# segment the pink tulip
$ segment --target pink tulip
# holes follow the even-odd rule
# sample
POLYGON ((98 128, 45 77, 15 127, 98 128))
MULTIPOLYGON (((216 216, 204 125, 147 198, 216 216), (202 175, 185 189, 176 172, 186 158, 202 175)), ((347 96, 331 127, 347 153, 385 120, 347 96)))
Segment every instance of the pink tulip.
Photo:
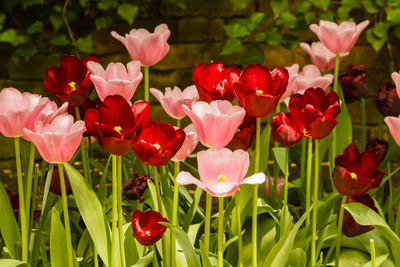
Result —
POLYGON ((387 118, 386 116, 384 120, 385 122, 389 128, 389 130, 395 142, 400 146, 400 117, 388 116, 387 118))
MULTIPOLYGON (((299 44, 301 45, 300 46, 304 51, 308 53, 312 60, 313 64, 317 66, 320 70, 324 70, 329 71, 333 69, 334 69, 335 65, 336 55, 326 48, 322 42, 312 42, 311 46, 307 43, 303 42, 299 44)), ((344 53, 340 55, 339 61, 341 61, 345 56, 349 55, 349 51, 344 53)))
POLYGON ((55 102, 48 99, 46 99, 47 101, 45 107, 41 110, 36 119, 36 121, 42 121, 43 124, 47 124, 52 122, 54 118, 55 118, 66 112, 66 111, 68 107, 68 102, 64 102, 62 106, 59 109, 55 102))
POLYGON ((319 70, 316 66, 311 64, 312 65, 307 65, 303 67, 303 71, 300 73, 296 79, 295 84, 293 88, 293 94, 298 93, 303 94, 305 90, 311 87, 314 88, 320 88, 324 90, 331 84, 333 79, 333 75, 331 74, 327 74, 323 76, 322 76, 320 71, 319 70))
POLYGON ((201 143, 208 147, 224 147, 231 141, 237 129, 243 120, 246 112, 241 106, 233 106, 228 100, 216 100, 209 103, 203 102, 201 101, 193 103, 190 110, 186 105, 183 105, 184 112, 189 116, 193 123, 197 134, 201 143))
POLYGON ((68 162, 73 156, 80 144, 83 132, 86 130, 84 121, 78 121, 74 123, 74 119, 72 115, 65 113, 55 117, 49 124, 45 124, 41 121, 36 121, 33 130, 25 129, 23 131, 25 136, 35 144, 40 154, 44 160, 50 163, 59 163, 68 162))
POLYGON ((288 71, 289 75, 288 84, 286 90, 280 99, 283 100, 291 96, 293 92, 295 85, 296 78, 298 77, 299 65, 300 64, 294 64, 291 66, 286 68, 288 71))
POLYGON ((172 91, 170 87, 165 88, 167 89, 164 95, 161 91, 151 87, 150 91, 157 99, 161 104, 166 113, 171 117, 176 119, 180 119, 185 118, 186 114, 183 110, 182 105, 187 105, 185 106, 191 107, 193 102, 195 102, 199 99, 199 95, 195 85, 192 85, 181 91, 181 89, 175 86, 172 91))
POLYGON ((110 32, 112 36, 124 44, 130 55, 133 60, 139 60, 143 65, 148 66, 154 65, 163 59, 169 50, 169 46, 167 42, 170 35, 170 32, 166 24, 160 24, 155 28, 154 33, 150 33, 145 29, 142 28, 138 29, 132 29, 129 34, 126 34, 124 38, 114 31, 110 32))
POLYGON ((249 154, 242 150, 236 150, 233 152, 226 148, 211 148, 206 151, 202 151, 197 154, 198 170, 199 170, 200 180, 197 179, 188 172, 180 172, 177 177, 178 184, 183 185, 194 184, 198 186, 214 197, 225 197, 233 195, 239 188, 241 184, 262 184, 265 180, 265 174, 261 173, 258 173, 244 179, 249 166, 249 154))
POLYGON ((199 141, 199 139, 195 130, 193 124, 189 124, 188 126, 184 128, 186 135, 185 139, 181 147, 171 160, 175 161, 182 161, 191 154, 197 145, 199 141))
POLYGON ((5 88, 0 93, 0 132, 7 137, 16 137, 23 136, 23 129, 25 128, 32 129, 36 119, 41 110, 46 106, 48 99, 38 95, 29 93, 28 92, 22 93, 14 88, 5 88))
POLYGON ((92 73, 90 77, 96 89, 98 95, 102 103, 106 97, 110 95, 120 95, 129 102, 133 96, 143 76, 140 70, 141 65, 140 61, 132 61, 128 63, 126 68, 122 63, 110 63, 104 71, 103 67, 98 63, 90 60, 87 64, 88 69, 92 73))
POLYGON ((310 29, 317 35, 320 40, 332 53, 336 54, 340 54, 348 52, 352 49, 362 31, 368 26, 369 22, 370 21, 366 20, 361 23, 357 25, 353 22, 343 22, 339 25, 333 22, 321 20, 319 25, 314 24, 310 25, 310 29))
POLYGON ((396 88, 397 94, 399 97, 400 99, 400 73, 398 72, 393 72, 391 75, 391 77, 395 84, 396 88))
MULTIPOLYGON (((268 198, 270 197, 270 193, 272 193, 272 189, 274 184, 274 177, 270 177, 265 179, 265 186, 266 194, 268 198), (269 183, 269 179, 272 181, 271 182, 272 186, 270 189, 269 183)), ((285 179, 283 178, 278 178, 277 181, 276 198, 278 200, 280 196, 280 194, 285 182, 285 179)))

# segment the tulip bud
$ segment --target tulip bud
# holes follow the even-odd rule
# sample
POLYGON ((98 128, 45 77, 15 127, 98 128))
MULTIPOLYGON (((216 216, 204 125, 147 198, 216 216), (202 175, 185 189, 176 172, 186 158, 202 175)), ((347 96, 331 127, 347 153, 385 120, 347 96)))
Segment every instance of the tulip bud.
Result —
POLYGON ((146 189, 147 189, 147 180, 150 179, 148 176, 140 176, 136 173, 134 173, 132 178, 124 182, 123 187, 123 192, 126 197, 131 200, 139 200, 141 204, 145 200, 141 197, 146 189))

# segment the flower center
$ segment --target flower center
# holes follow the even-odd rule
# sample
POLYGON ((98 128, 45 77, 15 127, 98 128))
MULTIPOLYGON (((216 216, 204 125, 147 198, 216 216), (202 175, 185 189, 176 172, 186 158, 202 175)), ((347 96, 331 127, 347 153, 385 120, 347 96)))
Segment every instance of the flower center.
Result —
POLYGON ((263 91, 261 90, 256 90, 256 94, 263 94, 263 91))
POLYGON ((218 180, 221 184, 222 183, 225 181, 226 177, 225 175, 221 174, 219 175, 218 176, 218 180))
POLYGON ((161 146, 158 144, 153 144, 153 148, 154 147, 158 150, 160 150, 161 146))
POLYGON ((71 91, 75 91, 76 89, 76 83, 72 81, 72 83, 71 81, 68 85, 70 86, 71 90, 71 91))
POLYGON ((122 127, 120 126, 115 126, 114 129, 117 133, 118 131, 118 134, 122 135, 121 134, 122 127))
POLYGON ((357 179, 357 174, 353 172, 351 173, 350 174, 352 179, 357 179))
POLYGON ((148 236, 150 236, 150 231, 148 230, 144 232, 146 233, 145 234, 148 236))
POLYGON ((305 128, 302 130, 303 135, 307 137, 310 137, 311 136, 307 131, 305 128))

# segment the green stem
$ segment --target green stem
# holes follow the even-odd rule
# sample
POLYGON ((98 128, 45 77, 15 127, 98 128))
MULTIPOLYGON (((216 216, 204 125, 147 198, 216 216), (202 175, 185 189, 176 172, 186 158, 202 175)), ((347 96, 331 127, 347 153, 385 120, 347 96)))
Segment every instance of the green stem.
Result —
POLYGON ((378 132, 378 139, 382 140, 380 139, 382 139, 383 130, 383 126, 384 118, 380 113, 379 117, 378 132))
MULTIPOLYGON (((32 208, 29 215, 29 224, 32 228, 33 222, 33 220, 34 212, 36 208, 36 202, 37 194, 39 191, 38 184, 39 168, 37 163, 35 166, 35 175, 33 176, 33 180, 32 199, 32 208)), ((30 234, 30 228, 27 229, 29 229, 28 231, 30 234)))
POLYGON ((124 242, 123 227, 123 220, 122 199, 122 156, 117 156, 117 167, 118 185, 117 189, 118 207, 118 224, 119 240, 120 254, 122 267, 126 267, 125 258, 124 242))
POLYGON ((157 267, 159 266, 157 258, 156 245, 153 245, 152 247, 154 252, 152 261, 152 265, 153 267, 157 267))
POLYGON ((204 236, 205 234, 204 245, 208 256, 209 250, 209 245, 210 227, 211 216, 212 202, 212 196, 207 193, 206 196, 206 205, 205 224, 205 230, 204 236))
POLYGON ((35 148, 35 144, 32 142, 30 142, 29 163, 28 167, 28 171, 26 179, 27 182, 26 187, 25 207, 26 211, 26 216, 29 216, 29 218, 27 218, 27 239, 29 243, 30 232, 31 234, 30 220, 30 208, 31 204, 32 188, 32 182, 33 174, 34 162, 35 148))
POLYGON ((374 240, 372 239, 370 239, 370 243, 371 257, 371 267, 376 267, 375 256, 375 247, 374 240))
POLYGON ((341 204, 340 206, 338 224, 336 241, 335 260, 335 266, 338 267, 339 265, 340 248, 342 231, 343 221, 344 210, 344 206, 343 206, 346 202, 347 197, 345 194, 342 198, 341 204))
POLYGON ((224 234, 223 227, 224 207, 224 200, 223 196, 218 198, 219 202, 219 208, 218 227, 218 267, 223 267, 223 232, 224 234))
POLYGON ((24 194, 24 188, 22 178, 21 160, 20 147, 20 141, 19 137, 15 137, 14 139, 17 174, 18 191, 19 197, 19 202, 20 204, 19 211, 21 223, 22 253, 22 261, 24 262, 28 262, 28 246, 27 225, 26 214, 24 194))
MULTIPOLYGON (((178 226, 177 221, 178 206, 179 196, 179 186, 177 182, 177 176, 179 172, 180 166, 180 165, 179 161, 175 161, 174 164, 174 177, 175 175, 174 182, 174 186, 173 203, 172 224, 172 226, 178 226)), ((173 231, 171 231, 171 266, 176 266, 176 240, 173 231)))
POLYGON ((240 207, 240 200, 239 193, 240 191, 238 190, 235 197, 236 214, 237 220, 237 225, 238 243, 238 267, 242 267, 243 266, 242 259, 242 243, 241 226, 240 207))
POLYGON ((388 217, 389 225, 393 230, 394 228, 394 224, 393 207, 393 197, 392 190, 393 192, 392 181, 392 176, 389 174, 391 173, 390 162, 388 162, 387 165, 387 171, 389 182, 389 190, 388 209, 388 217))
MULTIPOLYGON (((285 172, 284 177, 285 181, 284 186, 284 198, 283 207, 286 207, 288 203, 288 185, 289 167, 289 147, 286 147, 286 157, 285 172)), ((285 227, 286 224, 285 219, 286 215, 282 213, 282 227, 285 227)), ((283 234, 283 230, 281 230, 281 235, 283 234)))
POLYGON ((300 167, 300 179, 303 192, 305 192, 306 184, 305 179, 305 175, 306 157, 306 140, 305 138, 301 138, 301 150, 300 167))
POLYGON ((73 252, 70 225, 68 207, 67 197, 65 185, 65 181, 63 167, 62 163, 58 163, 59 177, 62 196, 62 200, 64 219, 66 237, 67 247, 68 265, 69 267, 73 267, 74 266, 73 257, 73 252))
POLYGON ((315 160, 315 166, 314 173, 315 171, 314 182, 314 191, 313 206, 312 227, 312 234, 311 255, 311 263, 312 265, 316 263, 316 243, 317 239, 318 239, 316 230, 317 226, 317 219, 318 197, 318 193, 319 173, 319 141, 317 138, 315 141, 315 150, 314 154, 315 160))
MULTIPOLYGON (((334 160, 336 156, 336 130, 336 126, 332 131, 332 142, 330 145, 330 157, 329 161, 330 165, 330 172, 332 172, 334 168, 334 160)), ((338 86, 339 66, 339 62, 340 56, 338 53, 336 56, 335 63, 334 76, 334 80, 333 91, 336 93, 338 93, 338 86)), ((345 103, 345 102, 342 96, 342 94, 338 94, 341 99, 343 106, 345 103)))
POLYGON ((118 266, 117 259, 116 243, 117 237, 117 225, 118 211, 118 207, 117 209, 118 204, 117 197, 118 199, 117 186, 117 157, 116 155, 112 155, 112 232, 111 253, 111 261, 110 266, 118 266))
MULTIPOLYGON (((311 200, 310 196, 311 186, 311 177, 312 169, 311 171, 312 165, 312 138, 310 138, 309 140, 308 138, 307 153, 307 167, 306 172, 307 170, 306 177, 306 201, 305 210, 306 210, 311 207, 310 206, 311 200)), ((310 222, 310 218, 311 217, 307 216, 306 221, 306 227, 308 227, 310 222)))
MULTIPOLYGON (((254 185, 253 188, 253 196, 252 223, 252 266, 255 267, 257 266, 257 211, 258 189, 258 185, 254 185)), ((256 133, 255 154, 255 173, 258 173, 259 169, 260 147, 260 142, 261 122, 261 118, 256 118, 256 133)))
MULTIPOLYGON (((83 138, 82 139, 80 145, 80 150, 82 162, 83 171, 84 173, 84 177, 88 180, 90 185, 93 185, 91 178, 92 177, 89 177, 88 165, 87 163, 85 150, 83 138)), ((79 109, 78 107, 75 107, 75 113, 77 120, 81 120, 79 109)))
POLYGON ((149 102, 149 66, 147 66, 143 65, 144 71, 144 100, 148 102, 149 102))
POLYGON ((338 83, 339 70, 339 66, 340 54, 337 54, 335 60, 334 78, 334 80, 333 91, 337 93, 338 83))
POLYGON ((366 146, 366 112, 365 99, 363 98, 360 99, 361 111, 361 121, 362 129, 361 146, 364 150, 366 146))
MULTIPOLYGON (((154 181, 156 189, 157 199, 158 208, 159 213, 163 215, 163 210, 161 198, 161 193, 158 176, 158 171, 156 166, 155 165, 153 169, 154 171, 154 181)), ((166 266, 169 262, 170 261, 166 260, 168 257, 167 253, 166 244, 165 238, 162 239, 163 258, 164 266, 166 266)))
POLYGON ((98 260, 98 256, 96 255, 98 255, 96 247, 92 241, 93 247, 93 253, 94 267, 98 267, 99 265, 98 260))

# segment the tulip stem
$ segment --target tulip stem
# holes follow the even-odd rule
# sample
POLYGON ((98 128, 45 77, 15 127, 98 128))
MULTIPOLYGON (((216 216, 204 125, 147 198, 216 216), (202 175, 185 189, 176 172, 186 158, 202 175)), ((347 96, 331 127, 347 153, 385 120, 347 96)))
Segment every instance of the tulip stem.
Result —
POLYGON ((239 196, 240 190, 238 190, 235 197, 236 214, 237 220, 237 225, 238 243, 238 267, 242 267, 243 266, 242 261, 242 243, 241 226, 240 207, 240 198, 239 196))
POLYGON ((149 66, 147 66, 143 65, 144 71, 144 100, 148 102, 149 102, 149 66))
MULTIPOLYGON (((156 189, 157 198, 158 212, 163 215, 163 210, 161 198, 161 194, 158 176, 158 171, 156 166, 153 167, 154 173, 154 181, 156 189)), ((167 252, 166 245, 166 241, 164 237, 162 240, 163 259, 164 265, 165 266, 167 266, 169 262, 167 252)))
POLYGON ((346 195, 343 195, 342 200, 340 204, 339 216, 338 221, 337 235, 336 240, 335 261, 335 266, 338 267, 339 265, 340 247, 342 231, 343 222, 344 210, 344 206, 342 206, 346 203, 347 197, 346 195))
MULTIPOLYGON (((284 198, 283 207, 286 207, 288 203, 288 185, 289 167, 289 147, 286 147, 286 155, 285 172, 284 177, 285 181, 284 188, 284 198)), ((282 213, 282 223, 281 227, 284 227, 281 229, 284 229, 286 224, 285 220, 285 216, 286 217, 284 213, 282 213)), ((281 235, 283 234, 283 230, 281 230, 281 235)))
POLYGON ((224 207, 224 200, 223 196, 218 198, 219 202, 219 208, 218 227, 218 267, 223 267, 223 237, 223 227, 224 207))
POLYGON ((315 174, 314 179, 314 191, 313 206, 312 227, 312 234, 311 255, 311 260, 312 266, 316 261, 316 242, 318 238, 316 230, 317 226, 317 220, 318 198, 318 193, 319 171, 319 141, 317 138, 315 141, 315 149, 314 156, 315 160, 314 173, 315 174))
POLYGON ((35 144, 32 142, 30 142, 30 147, 29 160, 28 171, 26 179, 27 182, 25 190, 26 190, 25 205, 27 220, 26 222, 27 226, 27 240, 29 244, 30 230, 30 210, 32 191, 32 182, 33 174, 34 162, 35 148, 35 144))
POLYGON ((208 256, 209 250, 209 245, 210 227, 211 216, 212 202, 212 197, 211 195, 207 193, 206 196, 206 207, 205 222, 204 245, 207 252, 207 256, 208 256))
MULTIPOLYGON (((253 200, 252 221, 252 266, 255 267, 257 266, 257 211, 258 189, 258 185, 254 185, 253 188, 253 200)), ((254 173, 258 173, 259 169, 260 147, 260 140, 261 122, 261 118, 256 118, 256 132, 255 153, 255 162, 254 173)))
MULTIPOLYGON (((330 165, 330 172, 332 172, 334 168, 334 160, 336 156, 336 126, 332 131, 332 142, 330 145, 330 157, 329 161, 330 165)), ((337 53, 335 61, 334 78, 333 91, 336 93, 338 93, 338 83, 339 69, 339 65, 340 55, 338 54, 337 53)), ((338 94, 342 102, 342 104, 346 104, 345 103, 343 96, 342 95, 344 94, 338 94)))
POLYGON ((371 267, 376 267, 375 258, 375 247, 374 240, 372 239, 370 239, 370 243, 371 259, 371 267))
MULTIPOLYGON (((307 152, 307 164, 306 183, 306 201, 305 210, 306 210, 310 207, 311 197, 310 199, 311 183, 311 175, 312 169, 311 171, 312 165, 312 138, 310 138, 309 137, 307 147, 308 145, 307 152)), ((307 215, 306 222, 306 229, 309 225, 310 221, 310 217, 308 216, 307 215)))
POLYGON ((306 140, 305 138, 301 138, 301 150, 300 167, 300 176, 301 186, 302 190, 306 191, 305 189, 306 185, 305 176, 306 155, 306 140))
POLYGON ((118 186, 117 190, 118 206, 118 224, 119 238, 120 254, 122 267, 126 267, 125 260, 124 240, 123 229, 123 221, 122 200, 122 156, 117 156, 117 168, 118 186))
POLYGON ((65 229, 67 246, 68 264, 69 267, 73 267, 74 266, 73 257, 72 240, 71 238, 70 225, 68 207, 67 196, 66 191, 64 174, 63 167, 62 163, 58 163, 58 167, 60 183, 62 197, 62 201, 64 218, 65 229))
MULTIPOLYGON (((91 178, 89 175, 88 165, 87 163, 85 150, 83 137, 80 144, 80 150, 82 162, 83 172, 84 172, 84 176, 88 181, 91 186, 93 186, 93 183, 91 178)), ((75 112, 76 118, 78 121, 81 120, 79 109, 78 107, 75 107, 75 112)))
POLYGON ((365 99, 363 98, 360 99, 361 111, 361 119, 362 133, 361 142, 361 146, 364 150, 366 147, 366 110, 365 99))
POLYGON ((118 266, 117 262, 117 258, 116 254, 117 254, 116 248, 117 232, 117 219, 118 215, 117 200, 117 168, 117 156, 113 154, 112 157, 112 233, 111 254, 111 261, 110 266, 118 266))
POLYGON ((392 191, 393 187, 392 186, 392 176, 390 175, 391 173, 390 162, 388 162, 387 165, 387 170, 389 186, 389 190, 388 207, 388 219, 389 225, 393 230, 394 228, 394 224, 393 207, 393 196, 392 191))
MULTIPOLYGON (((178 206, 179 194, 179 186, 177 182, 177 176, 179 172, 180 166, 180 162, 175 160, 174 165, 174 177, 175 175, 174 182, 174 186, 173 203, 172 224, 172 226, 178 226, 177 221, 178 206)), ((175 235, 172 230, 171 233, 171 266, 176 266, 176 242, 175 235)))
POLYGON ((158 262, 157 257, 156 245, 153 245, 152 247, 154 252, 153 255, 152 261, 152 265, 153 267, 157 267, 159 266, 158 262))
POLYGON ((24 188, 22 178, 21 160, 20 147, 20 141, 19 137, 15 137, 14 139, 17 174, 18 189, 19 201, 20 204, 19 211, 21 223, 21 227, 22 249, 22 261, 24 262, 28 262, 28 245, 27 226, 25 205, 24 192, 24 188))

